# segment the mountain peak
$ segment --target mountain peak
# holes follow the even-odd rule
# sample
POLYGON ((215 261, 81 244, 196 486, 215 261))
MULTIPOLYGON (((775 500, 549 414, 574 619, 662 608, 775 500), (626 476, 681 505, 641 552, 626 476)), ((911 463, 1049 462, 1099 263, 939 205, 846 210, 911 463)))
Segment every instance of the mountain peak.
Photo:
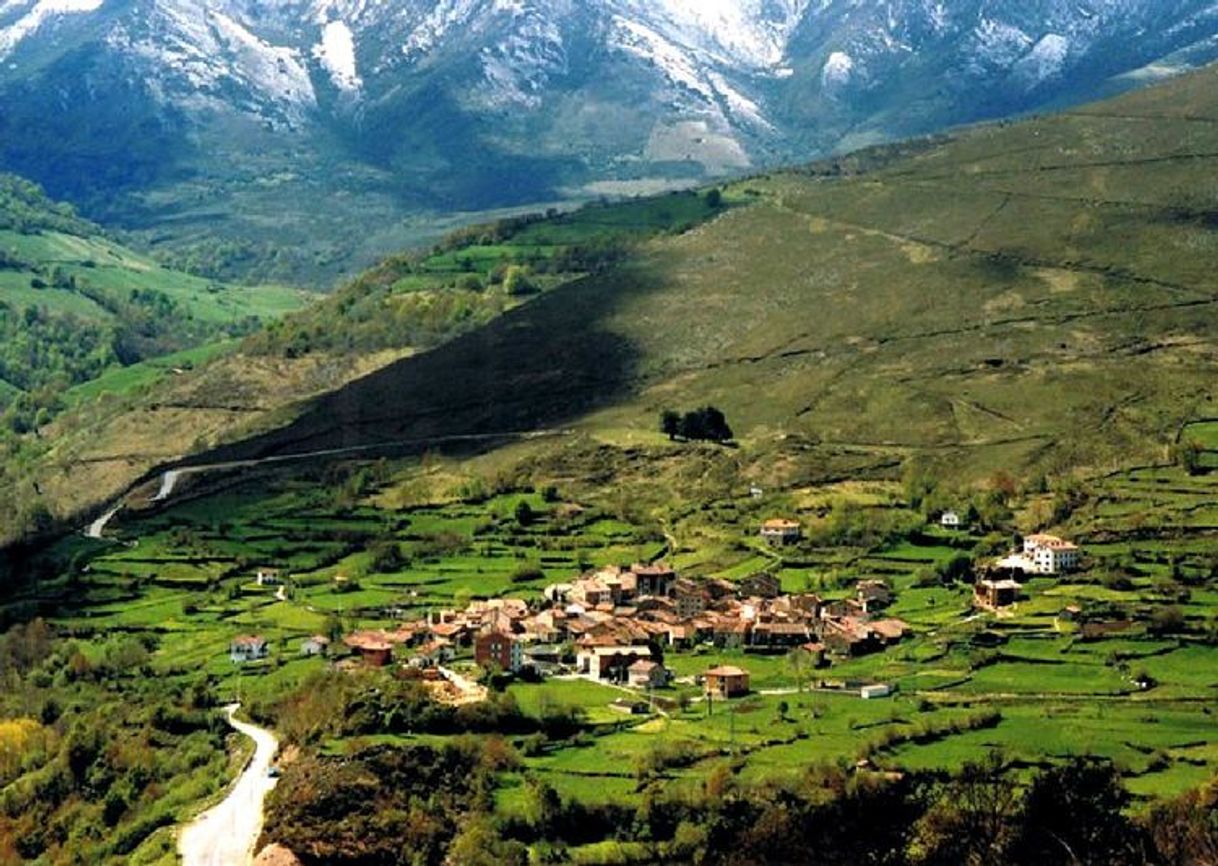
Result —
POLYGON ((1138 69, 1163 75, 1218 56, 1218 9, 1211 0, 1181 0, 1167 9, 1153 0, 883 0, 314 0, 308 3, 267 0, 0 0, 0 134, 0 166, 34 177, 57 194, 129 214, 119 192, 132 191, 141 223, 158 223, 157 201, 182 225, 181 211, 196 211, 199 176, 216 200, 203 218, 210 233, 218 204, 256 178, 279 198, 283 170, 298 180, 307 201, 342 176, 361 178, 394 200, 389 221, 422 208, 465 210, 611 193, 626 194, 691 183, 749 166, 807 159, 831 151, 1089 98, 1140 81, 1138 69), (94 129, 115 139, 99 172, 94 129), (255 166, 235 142, 257 140, 255 166), (51 98, 73 122, 44 110, 51 98))

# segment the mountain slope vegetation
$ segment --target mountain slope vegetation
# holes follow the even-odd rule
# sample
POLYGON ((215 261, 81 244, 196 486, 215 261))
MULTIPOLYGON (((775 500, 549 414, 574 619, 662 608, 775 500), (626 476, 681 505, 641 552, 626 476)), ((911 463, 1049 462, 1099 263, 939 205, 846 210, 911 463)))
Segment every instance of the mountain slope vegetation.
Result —
POLYGON ((161 463, 284 425, 311 399, 394 361, 472 332, 498 316, 568 284, 611 269, 651 236, 685 230, 714 216, 727 205, 716 190, 707 194, 679 193, 619 205, 590 207, 575 213, 516 217, 460 230, 430 250, 390 258, 311 307, 291 314, 221 351, 214 344, 116 370, 99 379, 71 388, 63 397, 68 408, 41 437, 31 434, 12 440, 1 480, 15 492, 0 523, 7 538, 117 495, 137 477, 161 463))
POLYGON ((1208 253, 1218 241, 1212 218, 1218 196, 1208 172, 1216 144, 1211 70, 1144 93, 1027 123, 982 128, 873 170, 853 175, 848 162, 754 178, 731 187, 729 196, 750 202, 682 235, 653 240, 624 265, 551 294, 431 353, 401 362, 324 399, 289 427, 225 452, 227 457, 458 432, 495 432, 573 423, 589 430, 654 428, 661 407, 720 405, 744 440, 762 447, 796 436, 826 451, 843 446, 893 454, 951 454, 959 472, 986 473, 1000 466, 1055 472, 1159 458, 1185 420, 1206 412, 1215 347, 1210 330, 1215 293, 1208 253))
POLYGON ((49 200, 38 186, 9 174, 0 176, 0 347, 0 379, 6 384, 0 402, 8 428, 22 433, 61 407, 64 391, 118 368, 227 337, 235 337, 257 328, 263 318, 272 318, 303 304, 306 297, 297 291, 272 287, 243 289, 170 271, 108 239, 99 227, 79 217, 71 206, 49 200))
MULTIPOLYGON (((74 490, 107 490, 153 467, 157 458, 118 450, 132 429, 212 429, 225 446, 192 459, 214 462, 462 435, 568 428, 614 447, 656 440, 661 409, 722 408, 759 477, 834 475, 846 467, 890 474, 911 460, 945 464, 944 471, 966 483, 1002 471, 1054 475, 1162 460, 1185 422, 1211 412, 1214 286, 1209 267, 1218 194, 1209 175, 1218 133, 1213 69, 1147 91, 1050 117, 965 131, 949 140, 920 142, 743 180, 724 188, 722 212, 683 231, 637 239, 619 264, 585 273, 428 352, 416 353, 290 411, 262 416, 252 439, 201 425, 189 399, 156 400, 183 410, 171 421, 146 407, 92 431, 32 473, 60 515, 88 503, 74 490), (119 454, 129 461, 95 484, 98 461, 119 454)), ((325 317, 328 342, 339 345, 363 327, 338 300, 325 317)), ((196 451, 178 435, 166 435, 152 455, 196 451)), ((278 365, 274 338, 259 334, 249 350, 278 365)), ((241 394, 241 365, 224 369, 229 393, 241 394)), ((528 233, 559 233, 566 216, 525 228, 528 233)), ((390 267, 384 288, 419 277, 390 267)), ((559 447, 549 457, 579 452, 559 447)))

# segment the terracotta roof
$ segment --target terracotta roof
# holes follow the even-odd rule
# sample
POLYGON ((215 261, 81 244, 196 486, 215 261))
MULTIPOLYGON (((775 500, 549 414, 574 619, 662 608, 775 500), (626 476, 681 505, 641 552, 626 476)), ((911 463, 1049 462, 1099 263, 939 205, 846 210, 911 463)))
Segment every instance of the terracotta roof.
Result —
POLYGON ((462 624, 456 623, 442 623, 431 626, 430 631, 435 635, 442 637, 450 637, 464 631, 466 627, 462 624))
POLYGON ((705 676, 724 677, 732 677, 747 676, 748 672, 740 667, 728 665, 724 665, 709 669, 705 672, 705 676))
POLYGON ((273 843, 264 848, 253 862, 253 866, 303 866, 302 861, 289 849, 277 843, 273 843))
POLYGON ((241 635, 232 639, 232 645, 243 646, 252 646, 261 645, 266 643, 266 639, 262 636, 241 635))
POLYGON ((1010 579, 997 580, 983 579, 977 582, 978 587, 985 588, 1019 590, 1023 587, 1018 582, 1010 579))
POLYGON ((758 632, 775 634, 796 635, 807 635, 809 631, 808 625, 800 623, 772 622, 770 623, 762 623, 755 626, 754 630, 758 632))
POLYGON ((908 627, 903 621, 894 619, 885 619, 870 623, 871 629, 886 639, 898 639, 903 636, 908 627))
POLYGON ((780 518, 768 519, 762 524, 763 529, 774 530, 782 530, 799 529, 801 525, 798 521, 790 519, 780 518))
POLYGON ((370 632, 358 632, 347 635, 343 639, 344 644, 352 649, 373 652, 380 652, 392 650, 393 644, 386 640, 380 633, 370 632))
POLYGON ((1067 550, 1078 550, 1077 546, 1071 542, 1064 540, 1057 536, 1046 534, 1033 534, 1024 540, 1038 546, 1052 549, 1067 550))

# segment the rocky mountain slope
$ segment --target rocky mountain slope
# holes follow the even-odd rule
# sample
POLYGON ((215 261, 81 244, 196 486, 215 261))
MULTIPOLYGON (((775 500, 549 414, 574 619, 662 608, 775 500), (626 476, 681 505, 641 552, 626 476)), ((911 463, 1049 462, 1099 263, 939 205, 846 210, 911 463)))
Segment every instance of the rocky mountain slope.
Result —
POLYGON ((431 230, 409 215, 484 209, 593 195, 637 192, 1073 100, 1169 73, 1218 55, 1218 8, 1209 0, 1088 0, 956 0, 742 0, 434 0, 263 2, 244 0, 4 0, 0 9, 0 165, 42 181, 53 193, 83 203, 88 214, 146 230, 149 243, 168 242, 189 265, 221 275, 261 266, 261 276, 324 275, 431 230))

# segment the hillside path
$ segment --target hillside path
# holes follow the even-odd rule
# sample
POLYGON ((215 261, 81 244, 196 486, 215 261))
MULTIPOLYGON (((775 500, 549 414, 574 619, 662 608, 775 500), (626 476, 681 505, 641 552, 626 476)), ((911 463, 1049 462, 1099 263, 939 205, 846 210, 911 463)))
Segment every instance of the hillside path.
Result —
POLYGON ((235 719, 234 714, 239 705, 234 704, 225 707, 226 717, 231 727, 255 740, 256 750, 251 761, 223 801, 202 814, 180 832, 178 846, 184 866, 247 866, 252 862, 255 845, 262 830, 264 798, 276 783, 268 772, 278 749, 278 740, 271 731, 235 719))

